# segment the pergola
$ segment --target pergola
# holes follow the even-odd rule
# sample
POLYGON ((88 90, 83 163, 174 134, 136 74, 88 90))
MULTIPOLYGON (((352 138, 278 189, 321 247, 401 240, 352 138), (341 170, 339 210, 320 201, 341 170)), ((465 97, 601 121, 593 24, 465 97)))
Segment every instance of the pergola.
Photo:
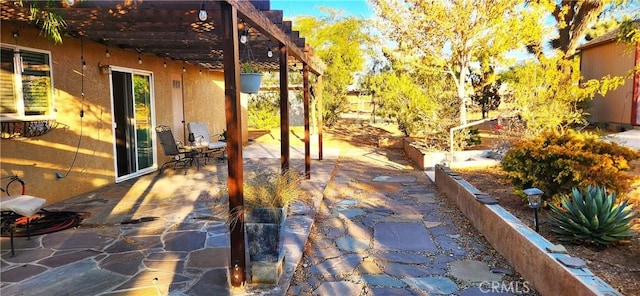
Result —
MULTIPOLYGON (((61 32, 71 36, 88 39, 111 47, 134 51, 140 54, 150 54, 199 66, 207 69, 224 71, 225 91, 225 106, 227 137, 229 204, 230 210, 243 205, 243 176, 240 93, 239 81, 240 67, 240 35, 246 34, 250 43, 254 61, 263 69, 270 71, 279 71, 280 83, 281 149, 281 170, 289 169, 289 147, 288 73, 290 66, 302 64, 305 141, 305 176, 310 179, 310 155, 309 112, 310 91, 309 72, 316 74, 320 84, 324 65, 314 57, 312 51, 296 31, 292 31, 292 22, 283 20, 283 11, 271 11, 269 1, 214 0, 191 1, 147 0, 95 1, 65 0, 61 1, 22 1, 22 6, 15 1, 1 1, 1 19, 7 21, 19 21, 36 25, 31 18, 30 5, 37 6, 41 13, 52 12, 60 16, 66 23, 61 32), (206 18, 199 17, 202 11, 206 11, 206 18), (275 57, 266 55, 270 48, 275 57)), ((236 286, 245 281, 244 223, 238 223, 231 230, 231 262, 238 264, 238 268, 232 269, 232 284, 236 286)), ((319 159, 322 159, 322 122, 320 118, 319 122, 319 159)))

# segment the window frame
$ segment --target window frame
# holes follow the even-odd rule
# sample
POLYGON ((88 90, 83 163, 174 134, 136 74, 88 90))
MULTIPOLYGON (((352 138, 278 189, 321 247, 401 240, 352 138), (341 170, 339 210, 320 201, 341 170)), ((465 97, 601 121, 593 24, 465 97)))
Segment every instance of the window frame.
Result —
POLYGON ((17 113, 0 113, 0 122, 32 121, 51 120, 56 118, 56 112, 54 94, 53 64, 51 51, 4 43, 0 43, 0 48, 3 50, 11 50, 14 52, 13 61, 13 79, 14 94, 17 98, 17 113), (50 86, 47 110, 47 114, 43 115, 25 115, 25 102, 23 90, 23 82, 22 59, 20 53, 25 51, 42 54, 46 56, 49 68, 48 75, 50 82, 50 86))

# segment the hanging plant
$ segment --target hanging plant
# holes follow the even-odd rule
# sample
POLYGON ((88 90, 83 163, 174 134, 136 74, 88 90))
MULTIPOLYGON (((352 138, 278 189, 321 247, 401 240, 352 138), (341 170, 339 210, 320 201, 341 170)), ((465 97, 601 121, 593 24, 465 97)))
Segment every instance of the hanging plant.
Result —
POLYGON ((243 55, 245 57, 245 61, 241 64, 240 83, 240 91, 244 93, 254 94, 259 92, 260 88, 261 82, 263 75, 260 71, 259 67, 257 67, 253 59, 250 46, 247 39, 244 50, 243 55))

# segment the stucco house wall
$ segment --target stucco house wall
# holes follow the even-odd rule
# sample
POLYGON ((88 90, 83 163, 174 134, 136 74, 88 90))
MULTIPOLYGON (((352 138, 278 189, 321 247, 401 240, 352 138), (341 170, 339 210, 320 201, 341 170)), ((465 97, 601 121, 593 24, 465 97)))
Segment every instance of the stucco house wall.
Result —
MULTIPOLYGON (((116 182, 113 120, 110 83, 110 74, 101 72, 99 64, 146 71, 152 74, 152 96, 155 103, 155 125, 170 125, 181 120, 181 112, 184 117, 184 129, 189 121, 207 121, 211 134, 219 134, 225 129, 224 84, 222 72, 210 72, 193 65, 141 53, 142 64, 138 64, 138 53, 109 47, 110 57, 105 56, 106 45, 64 36, 62 44, 55 44, 47 39, 39 30, 11 22, 2 21, 0 42, 4 45, 16 45, 51 52, 53 94, 56 112, 55 119, 59 127, 39 137, 0 139, 0 172, 1 176, 18 175, 27 182, 27 194, 46 198, 49 204, 116 182), (176 95, 173 83, 176 77, 183 80, 182 101, 184 111, 174 110, 176 95), (86 61, 83 80, 81 58, 83 54, 86 61), (65 178, 56 178, 56 172, 65 174, 70 171, 65 178), (84 104, 84 118, 79 116, 84 104), (84 103, 81 97, 84 84, 84 103), (13 32, 18 32, 18 37, 14 39, 13 32)), ((156 141, 155 165, 159 166, 167 160, 156 141)), ((246 105, 242 119, 246 122, 246 105)), ((248 135, 244 124, 243 135, 248 135)))
POLYGON ((640 125, 639 118, 633 115, 638 112, 637 101, 637 91, 634 93, 634 75, 629 75, 630 71, 636 64, 636 47, 632 45, 616 42, 615 39, 610 39, 581 47, 581 72, 584 80, 595 79, 600 79, 606 75, 626 77, 624 84, 616 89, 608 92, 604 97, 598 93, 590 103, 589 111, 590 115, 589 119, 591 123, 610 125, 617 127, 628 127, 634 125, 640 125))

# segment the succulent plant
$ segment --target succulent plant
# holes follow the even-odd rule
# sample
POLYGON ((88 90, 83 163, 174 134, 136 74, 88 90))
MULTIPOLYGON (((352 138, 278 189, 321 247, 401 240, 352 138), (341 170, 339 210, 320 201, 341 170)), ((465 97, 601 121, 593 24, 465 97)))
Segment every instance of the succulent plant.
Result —
POLYGON ((580 241, 605 246, 615 242, 631 238, 635 234, 631 227, 631 223, 640 213, 625 201, 616 202, 616 192, 607 193, 606 189, 598 186, 588 186, 585 192, 573 187, 571 198, 563 194, 561 203, 564 210, 551 204, 552 218, 552 231, 562 236, 561 240, 568 241, 580 241))

